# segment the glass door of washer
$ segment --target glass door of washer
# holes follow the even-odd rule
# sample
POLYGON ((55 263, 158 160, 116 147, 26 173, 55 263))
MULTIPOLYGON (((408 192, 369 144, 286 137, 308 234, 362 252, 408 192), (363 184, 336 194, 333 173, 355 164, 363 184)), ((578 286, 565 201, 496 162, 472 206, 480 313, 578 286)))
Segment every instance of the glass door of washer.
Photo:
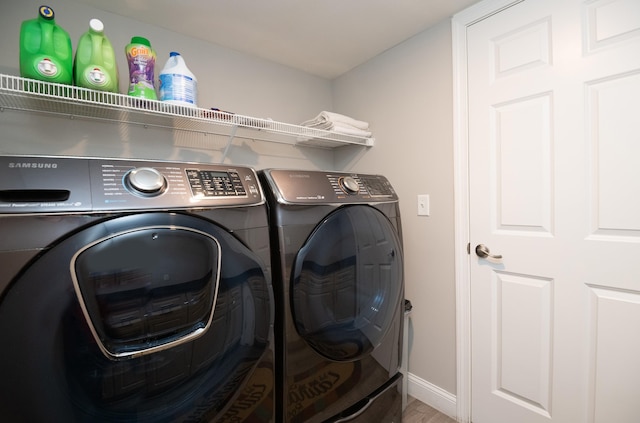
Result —
POLYGON ((401 244, 398 234, 387 217, 377 209, 367 205, 354 205, 340 208, 329 215, 316 227, 297 254, 292 275, 291 300, 295 326, 298 333, 318 353, 332 360, 352 361, 372 352, 380 343, 392 325, 394 316, 402 300, 403 292, 403 270, 401 244))

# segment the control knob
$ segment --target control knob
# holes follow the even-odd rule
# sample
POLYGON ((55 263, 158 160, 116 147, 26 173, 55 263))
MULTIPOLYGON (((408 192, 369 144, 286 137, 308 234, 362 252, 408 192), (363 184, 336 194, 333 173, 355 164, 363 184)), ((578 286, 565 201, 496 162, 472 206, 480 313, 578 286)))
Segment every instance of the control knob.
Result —
POLYGON ((125 183, 127 187, 135 193, 141 194, 144 196, 154 196, 162 194, 166 188, 166 181, 163 175, 155 169, 150 167, 140 167, 142 168, 137 168, 129 172, 125 177, 125 183))
POLYGON ((359 185, 355 178, 348 176, 340 178, 339 183, 341 188, 348 194, 357 194, 359 191, 359 185))

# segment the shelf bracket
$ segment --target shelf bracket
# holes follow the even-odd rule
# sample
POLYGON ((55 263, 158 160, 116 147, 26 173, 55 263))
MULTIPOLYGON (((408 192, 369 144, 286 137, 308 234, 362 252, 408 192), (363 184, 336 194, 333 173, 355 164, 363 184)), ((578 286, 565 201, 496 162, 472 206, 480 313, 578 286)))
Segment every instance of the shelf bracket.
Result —
POLYGON ((236 132, 239 126, 235 125, 234 125, 229 135, 229 137, 221 158, 220 163, 224 163, 233 140, 235 137, 236 132))

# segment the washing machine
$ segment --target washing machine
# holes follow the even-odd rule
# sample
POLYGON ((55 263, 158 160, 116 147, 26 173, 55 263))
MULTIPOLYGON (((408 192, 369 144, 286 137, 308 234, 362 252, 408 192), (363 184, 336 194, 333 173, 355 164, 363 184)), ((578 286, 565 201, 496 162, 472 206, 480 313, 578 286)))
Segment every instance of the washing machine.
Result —
POLYGON ((379 175, 279 169, 267 169, 258 173, 268 198, 272 239, 272 271, 276 309, 275 332, 276 358, 276 420, 280 422, 400 422, 402 411, 400 362, 401 358, 404 290, 401 226, 397 195, 387 179, 379 175))
POLYGON ((0 156, 0 332, 0 416, 6 422, 274 422, 273 296, 271 287, 269 237, 266 203, 255 172, 251 168, 224 165, 68 157, 0 156))

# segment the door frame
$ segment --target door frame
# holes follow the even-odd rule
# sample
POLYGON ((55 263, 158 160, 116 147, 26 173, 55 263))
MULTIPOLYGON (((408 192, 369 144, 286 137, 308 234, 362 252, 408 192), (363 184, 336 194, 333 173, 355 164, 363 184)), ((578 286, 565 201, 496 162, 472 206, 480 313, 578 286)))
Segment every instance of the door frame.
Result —
POLYGON ((468 64, 466 36, 468 27, 524 0, 483 0, 453 16, 452 23, 453 101, 454 186, 454 225, 456 304, 456 366, 457 370, 456 415, 457 421, 461 423, 471 423, 471 326, 470 251, 469 163, 468 102, 467 66, 468 64))

